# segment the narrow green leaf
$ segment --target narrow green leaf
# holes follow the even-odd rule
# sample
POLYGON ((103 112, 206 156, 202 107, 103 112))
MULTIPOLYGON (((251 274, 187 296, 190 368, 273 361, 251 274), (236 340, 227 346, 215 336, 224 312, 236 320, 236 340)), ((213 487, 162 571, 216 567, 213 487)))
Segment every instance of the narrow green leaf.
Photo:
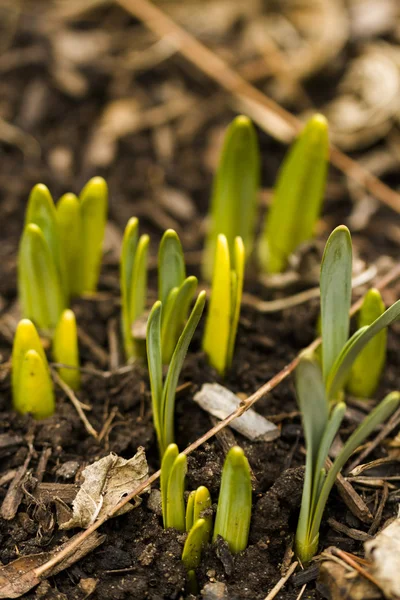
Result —
POLYGON ((181 453, 175 459, 171 469, 168 481, 167 494, 167 527, 176 529, 181 532, 185 532, 185 505, 184 500, 185 482, 185 478, 187 470, 187 458, 185 454, 181 453))
POLYGON ((202 314, 206 298, 206 291, 201 291, 198 296, 196 302, 177 344, 169 366, 167 375, 164 386, 161 403, 162 409, 162 413, 161 422, 163 426, 163 448, 174 441, 174 415, 176 388, 182 367, 189 345, 202 314))
POLYGON ((164 234, 160 243, 158 258, 158 275, 159 299, 165 304, 171 290, 176 287, 180 287, 186 277, 185 272, 185 265, 183 252, 180 240, 176 232, 169 228, 164 234))
POLYGON ((65 306, 65 302, 58 271, 50 250, 40 228, 35 224, 31 223, 25 227, 20 244, 18 263, 18 282, 19 296, 23 316, 32 320, 40 329, 49 332, 54 329, 65 306))
POLYGON ((42 359, 39 353, 32 349, 27 351, 24 357, 19 374, 18 394, 13 400, 15 409, 22 414, 31 413, 35 419, 42 419, 51 416, 55 410, 55 402, 53 388, 47 364, 42 359))
POLYGON ((164 445, 162 427, 162 401, 163 389, 162 372, 161 349, 161 319, 162 305, 160 301, 154 303, 148 319, 146 337, 147 355, 152 401, 153 419, 161 456, 163 456, 165 449, 168 444, 164 445))
POLYGON ((82 227, 82 240, 81 247, 82 269, 83 287, 82 292, 92 292, 96 291, 100 271, 102 256, 102 248, 107 217, 108 199, 108 189, 105 180, 101 177, 93 177, 85 186, 81 192, 80 196, 82 227))
POLYGON ((328 127, 326 119, 319 113, 309 119, 300 135, 288 152, 281 167, 274 189, 272 204, 268 214, 264 231, 259 246, 259 257, 262 268, 270 273, 280 273, 286 268, 289 255, 302 243, 313 238, 316 222, 320 214, 325 189, 329 152, 328 127))
POLYGON ((188 313, 198 282, 196 277, 190 276, 184 280, 179 288, 174 288, 168 297, 167 304, 170 310, 167 309, 165 317, 162 321, 162 327, 161 331, 163 364, 169 364, 171 359, 178 339, 184 326, 188 313))
POLYGON ((323 514, 330 492, 334 484, 336 477, 349 458, 359 445, 361 445, 377 426, 384 422, 398 407, 400 403, 400 392, 392 392, 386 396, 384 400, 373 409, 350 437, 337 457, 327 475, 323 486, 320 493, 313 518, 311 529, 311 538, 317 538, 323 514))
POLYGON ((56 209, 59 237, 62 256, 61 266, 63 270, 63 280, 68 298, 74 297, 79 295, 82 289, 82 258, 81 254, 82 236, 82 229, 80 203, 76 195, 68 193, 61 197, 57 204, 56 209))
POLYGON ((241 237, 235 238, 234 251, 234 271, 235 277, 231 284, 232 295, 231 308, 231 319, 227 357, 227 367, 229 368, 232 364, 236 337, 240 314, 244 278, 245 256, 245 249, 241 237))
POLYGON ((134 355, 134 346, 131 329, 132 323, 130 314, 131 312, 130 301, 131 293, 133 268, 135 261, 138 239, 139 220, 133 216, 128 222, 125 228, 122 245, 120 261, 120 274, 121 302, 122 306, 121 311, 121 324, 126 358, 129 359, 134 355))
POLYGON ((350 233, 346 226, 339 226, 331 234, 326 244, 322 261, 320 280, 321 302, 322 348, 324 382, 326 382, 332 367, 349 337, 349 312, 351 303, 352 247, 350 233))
POLYGON ((222 234, 226 235, 230 252, 233 253, 235 236, 242 236, 248 257, 252 251, 254 242, 255 224, 260 173, 260 161, 259 150, 256 133, 250 120, 244 116, 238 116, 231 123, 226 132, 218 168, 214 179, 210 215, 210 225, 205 247, 202 269, 204 278, 210 280, 214 270, 215 253, 218 235, 222 234))
MULTIPOLYGON (((349 392, 353 395, 362 398, 372 398, 376 390, 385 364, 387 339, 387 333, 386 328, 382 330, 367 344, 354 361, 347 387, 349 392)), ((376 289, 372 288, 365 295, 364 300, 358 315, 358 326, 360 329, 371 324, 384 313, 385 307, 380 292, 376 289)))
POLYGON ((198 519, 202 518, 205 522, 204 535, 204 543, 208 542, 212 527, 212 516, 211 509, 212 503, 210 494, 208 489, 204 486, 199 486, 195 493, 193 511, 193 522, 196 523, 198 519))
POLYGON ((71 369, 65 368, 58 368, 59 375, 72 389, 76 391, 80 389, 81 380, 79 366, 80 366, 79 359, 78 341, 77 328, 75 316, 72 310, 66 309, 62 313, 54 334, 52 351, 55 362, 65 364, 75 368, 71 369))
POLYGON ((162 506, 163 522, 164 528, 167 528, 167 506, 168 486, 171 472, 173 464, 179 453, 177 444, 170 444, 166 449, 162 458, 161 467, 160 486, 161 490, 162 506))
POLYGON ((60 270, 60 256, 59 237, 56 211, 53 199, 47 187, 43 184, 36 184, 33 188, 30 194, 25 219, 25 225, 34 224, 38 226, 42 232, 54 261, 58 270, 60 270))
POLYGON ((226 369, 227 365, 230 332, 232 320, 231 291, 231 270, 229 248, 226 236, 220 234, 217 241, 215 262, 212 280, 211 297, 209 303, 207 316, 203 340, 203 350, 207 355, 210 363, 219 373, 223 375, 226 369))
POLYGON ((369 326, 363 328, 354 334, 335 362, 331 370, 327 383, 327 392, 330 399, 335 397, 337 393, 344 385, 353 364, 359 354, 368 343, 372 339, 392 323, 400 318, 400 300, 398 300, 369 326))
POLYGON ((194 522, 194 505, 196 493, 195 489, 194 491, 190 492, 187 503, 186 509, 186 513, 185 522, 186 532, 189 532, 193 526, 194 522))
POLYGON ((147 286, 147 263, 148 251, 150 239, 148 235, 144 234, 139 239, 136 249, 132 271, 130 277, 129 294, 127 299, 128 307, 126 311, 127 321, 124 326, 124 330, 126 335, 125 341, 126 355, 128 360, 142 355, 142 347, 140 343, 136 341, 132 333, 132 327, 136 320, 144 314, 146 302, 147 286))
POLYGON ((198 519, 190 530, 186 539, 182 555, 182 560, 185 566, 188 571, 196 569, 200 565, 202 548, 204 543, 204 538, 206 526, 206 522, 203 518, 198 519))
POLYGON ((250 467, 243 451, 240 447, 234 446, 228 453, 223 467, 220 491, 213 536, 213 542, 219 534, 227 541, 230 550, 232 554, 236 554, 244 550, 247 546, 251 515, 252 503, 252 493, 250 471, 250 467))

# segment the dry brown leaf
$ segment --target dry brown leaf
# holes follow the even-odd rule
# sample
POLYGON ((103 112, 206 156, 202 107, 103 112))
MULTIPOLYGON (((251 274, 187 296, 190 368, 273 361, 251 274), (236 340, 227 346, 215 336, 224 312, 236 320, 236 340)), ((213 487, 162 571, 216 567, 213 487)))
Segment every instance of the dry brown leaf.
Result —
POLYGON ((379 584, 386 597, 391 600, 396 600, 400 599, 400 518, 398 518, 379 533, 374 539, 369 541, 364 544, 367 558, 372 561, 372 573, 379 584))
MULTIPOLYGON (((112 453, 85 468, 82 474, 85 479, 73 503, 73 514, 71 519, 60 526, 63 530, 75 527, 87 528, 98 519, 111 512, 116 505, 142 483, 148 476, 148 467, 144 450, 140 446, 134 457, 128 460, 122 458, 112 453)), ((132 504, 127 504, 114 516, 118 516, 135 508, 132 504)))

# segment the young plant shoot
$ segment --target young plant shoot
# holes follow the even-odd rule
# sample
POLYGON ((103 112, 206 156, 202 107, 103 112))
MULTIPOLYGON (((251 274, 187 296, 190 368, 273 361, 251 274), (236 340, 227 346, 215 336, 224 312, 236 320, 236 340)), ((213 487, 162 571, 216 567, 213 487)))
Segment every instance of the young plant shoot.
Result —
MULTIPOLYGON (((364 398, 370 398, 374 396, 385 364, 387 339, 387 331, 383 328, 365 347, 360 353, 356 359, 351 370, 351 374, 347 386, 349 393, 357 397, 364 398)), ((373 288, 366 293, 357 320, 358 329, 368 326, 385 312, 385 307, 380 293, 377 289, 373 288)))
POLYGON ((153 418, 161 457, 162 458, 167 447, 174 442, 174 414, 176 389, 185 356, 194 333, 203 311, 206 297, 206 292, 202 291, 198 296, 196 302, 181 334, 176 343, 164 382, 162 372, 162 345, 161 328, 163 307, 162 301, 157 301, 153 306, 148 319, 146 338, 147 353, 152 399, 153 418))
POLYGON ((329 403, 320 366, 312 355, 304 354, 296 370, 296 392, 299 406, 302 416, 307 451, 305 476, 300 515, 296 535, 296 554, 305 566, 316 553, 318 548, 320 526, 326 504, 337 475, 352 454, 364 441, 378 425, 382 423, 396 410, 400 403, 400 393, 394 392, 388 395, 364 420, 346 442, 329 471, 325 471, 325 464, 334 438, 338 431, 346 409, 345 402, 329 403))
POLYGON ((172 443, 166 449, 162 459, 160 484, 161 488, 162 510, 164 528, 174 528, 181 532, 185 532, 185 504, 184 499, 185 483, 185 479, 187 471, 187 458, 185 454, 179 454, 177 445, 172 443))
POLYGON ((363 326, 349 339, 349 313, 351 298, 351 280, 352 250, 350 233, 346 227, 340 226, 333 231, 327 242, 321 266, 320 290, 321 294, 322 367, 313 354, 304 353, 296 370, 296 393, 302 416, 307 449, 306 468, 301 509, 296 537, 296 551, 299 558, 304 564, 308 563, 317 551, 320 524, 326 503, 337 474, 355 449, 368 437, 375 427, 388 418, 400 403, 400 394, 396 392, 388 395, 365 419, 347 441, 328 473, 325 472, 325 464, 333 439, 338 431, 346 409, 344 402, 338 400, 356 359, 371 340, 375 341, 377 336, 391 323, 400 317, 400 300, 367 325, 363 326))
POLYGON ((174 230, 169 229, 164 234, 160 244, 158 256, 158 269, 159 299, 163 304, 161 330, 162 364, 169 364, 178 340, 184 326, 197 286, 197 278, 193 276, 186 277, 184 258, 182 247, 178 236, 174 230))
POLYGON ((61 367, 58 370, 61 379, 74 390, 78 392, 81 383, 79 357, 77 329, 75 316, 72 310, 66 309, 62 314, 54 334, 52 351, 55 362, 67 365, 73 368, 61 367))
POLYGON ((217 240, 216 253, 212 283, 211 295, 203 340, 203 348, 208 357, 211 364, 221 375, 225 374, 227 368, 231 367, 240 312, 244 273, 245 253, 243 242, 240 237, 235 238, 233 252, 231 256, 226 236, 220 234, 217 240))
POLYGON ((244 550, 247 546, 251 515, 252 503, 252 491, 250 469, 247 459, 242 449, 238 446, 234 446, 229 450, 223 467, 220 491, 216 515, 213 537, 214 542, 219 534, 227 541, 230 550, 232 554, 236 554, 244 550))
POLYGON ((37 419, 49 417, 54 413, 55 407, 54 394, 47 361, 40 339, 33 323, 27 319, 23 319, 18 323, 14 339, 11 363, 12 367, 12 389, 13 405, 16 411, 22 414, 30 413, 37 419))
POLYGON ((325 189, 329 152, 328 127, 326 118, 319 114, 315 114, 306 124, 303 130, 288 152, 281 166, 274 189, 271 207, 267 216, 265 227, 259 245, 259 259, 262 269, 271 274, 281 273, 287 266, 289 256, 302 243, 312 239, 316 223, 320 213, 325 189))
POLYGON ((145 310, 147 287, 147 262, 148 250, 150 238, 146 233, 139 238, 138 231, 139 223, 137 218, 133 217, 128 222, 124 234, 120 264, 120 281, 122 300, 122 308, 121 321, 124 347, 126 358, 129 362, 142 355, 142 345, 140 341, 134 339, 132 331, 133 324, 138 318, 142 316, 145 310))
POLYGON ((63 279, 65 288, 69 299, 80 295, 83 289, 82 256, 81 250, 82 246, 82 226, 81 211, 79 199, 74 193, 66 193, 58 201, 56 208, 60 245, 62 249, 63 257, 63 279))
POLYGON ((214 179, 211 205, 209 231, 206 241, 202 269, 204 278, 209 281, 213 277, 217 242, 219 234, 224 234, 227 240, 231 256, 234 251, 235 237, 240 236, 243 240, 247 256, 252 252, 254 241, 254 234, 260 171, 260 162, 259 149, 255 130, 250 120, 244 116, 238 116, 231 123, 226 132, 218 169, 214 179))

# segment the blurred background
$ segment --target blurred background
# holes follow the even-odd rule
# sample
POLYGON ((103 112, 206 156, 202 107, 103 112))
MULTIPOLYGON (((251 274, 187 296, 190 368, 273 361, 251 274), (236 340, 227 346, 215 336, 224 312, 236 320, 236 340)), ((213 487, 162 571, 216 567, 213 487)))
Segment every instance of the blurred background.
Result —
MULTIPOLYGON (((55 200, 66 191, 78 192, 91 175, 104 175, 110 186, 110 224, 107 234, 108 259, 112 262, 119 251, 121 235, 129 216, 139 216, 142 230, 156 234, 154 244, 168 226, 177 230, 187 251, 201 249, 205 215, 224 130, 238 111, 249 115, 257 123, 262 152, 262 190, 259 201, 263 209, 269 204, 270 190, 290 137, 284 123, 263 109, 225 91, 200 70, 181 56, 168 35, 156 36, 134 16, 136 0, 124 0, 124 6, 109 0, 0 0, 0 149, 1 265, 0 292, 5 298, 14 292, 16 251, 23 222, 23 214, 30 188, 39 181, 49 186, 55 200)), ((316 109, 329 117, 331 140, 395 189, 400 183, 399 169, 400 153, 400 4, 398 0, 189 0, 181 1, 157 0, 157 7, 226 61, 238 74, 304 121, 316 109)), ((363 236, 373 225, 374 235, 388 254, 398 255, 400 224, 397 214, 335 169, 331 169, 321 231, 328 231, 341 220, 363 236)))

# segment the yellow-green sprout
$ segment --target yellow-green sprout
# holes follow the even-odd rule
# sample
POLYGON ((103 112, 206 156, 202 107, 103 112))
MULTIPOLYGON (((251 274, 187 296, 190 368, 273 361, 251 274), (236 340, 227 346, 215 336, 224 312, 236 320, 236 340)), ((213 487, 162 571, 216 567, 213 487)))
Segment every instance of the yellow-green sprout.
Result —
POLYGON ((150 238, 145 234, 139 237, 138 232, 139 223, 137 218, 133 217, 128 222, 124 234, 120 263, 120 279, 122 302, 121 322, 125 354, 128 361, 142 355, 142 344, 133 338, 132 327, 134 322, 143 315, 145 308, 147 285, 147 261, 148 249, 150 238))
POLYGON ((101 266, 103 241, 107 219, 108 199, 108 188, 105 180, 101 177, 94 177, 85 185, 79 196, 81 217, 82 235, 81 253, 82 267, 82 292, 92 292, 96 291, 101 266))
POLYGON ((243 286, 245 253, 243 242, 240 237, 236 237, 232 257, 230 253, 226 237, 220 233, 218 237, 212 282, 211 295, 203 340, 203 348, 208 357, 211 364, 221 375, 225 375, 226 369, 230 367, 232 362, 239 317, 243 286))
POLYGON ((31 223, 26 225, 21 239, 18 260, 18 286, 20 303, 23 316, 32 320, 42 330, 48 333, 53 331, 65 306, 65 300, 60 277, 56 262, 42 231, 38 225, 31 223))
POLYGON ((203 277, 208 280, 212 279, 218 234, 225 234, 231 255, 234 250, 235 238, 239 236, 243 239, 247 256, 251 253, 254 243, 256 211, 260 172, 260 161, 259 150, 256 133, 251 122, 247 117, 240 115, 233 120, 226 132, 218 168, 214 179, 209 220, 209 230, 206 241, 202 266, 203 277))
MULTIPOLYGON (((387 340, 387 331, 384 329, 372 339, 359 354, 353 365, 347 387, 348 391, 353 395, 362 398, 371 398, 375 394, 385 364, 387 340)), ((376 289, 372 288, 365 295, 362 306, 358 314, 357 324, 359 329, 371 324, 385 312, 385 307, 380 292, 376 289)))
POLYGON ((19 322, 15 335, 12 354, 12 389, 13 405, 15 410, 23 414, 30 413, 37 419, 45 418, 52 415, 55 409, 55 403, 53 387, 50 376, 47 360, 38 334, 32 322, 26 318, 19 322))
POLYGON ((61 379, 75 391, 79 390, 81 382, 80 371, 77 329, 75 316, 72 310, 66 309, 62 314, 56 328, 53 340, 53 349, 52 347, 53 357, 55 362, 70 366, 71 368, 60 367, 58 370, 61 379))
POLYGON ((63 277, 66 290, 69 298, 79 296, 83 290, 82 271, 82 241, 83 237, 82 230, 80 202, 77 196, 72 193, 67 193, 61 197, 57 204, 56 210, 60 243, 63 254, 63 277))
POLYGON ((162 508, 164 528, 174 528, 181 532, 185 531, 185 504, 184 500, 185 480, 187 469, 187 458, 185 454, 179 454, 177 444, 170 444, 167 447, 162 460, 161 469, 161 476, 160 480, 161 488, 162 508))
POLYGON ((264 271, 272 274, 284 271, 287 266, 289 256, 293 253, 300 244, 313 238, 316 223, 320 213, 325 189, 329 154, 328 127, 325 117, 317 113, 309 119, 300 135, 289 150, 280 169, 274 189, 272 203, 266 219, 265 228, 259 243, 259 258, 260 264, 264 271))
POLYGON ((229 451, 226 457, 222 473, 221 484, 214 529, 213 540, 215 540, 219 534, 227 541, 230 550, 232 554, 236 554, 244 550, 247 545, 250 526, 252 503, 252 491, 250 469, 247 459, 242 449, 237 446, 233 446, 229 451))

